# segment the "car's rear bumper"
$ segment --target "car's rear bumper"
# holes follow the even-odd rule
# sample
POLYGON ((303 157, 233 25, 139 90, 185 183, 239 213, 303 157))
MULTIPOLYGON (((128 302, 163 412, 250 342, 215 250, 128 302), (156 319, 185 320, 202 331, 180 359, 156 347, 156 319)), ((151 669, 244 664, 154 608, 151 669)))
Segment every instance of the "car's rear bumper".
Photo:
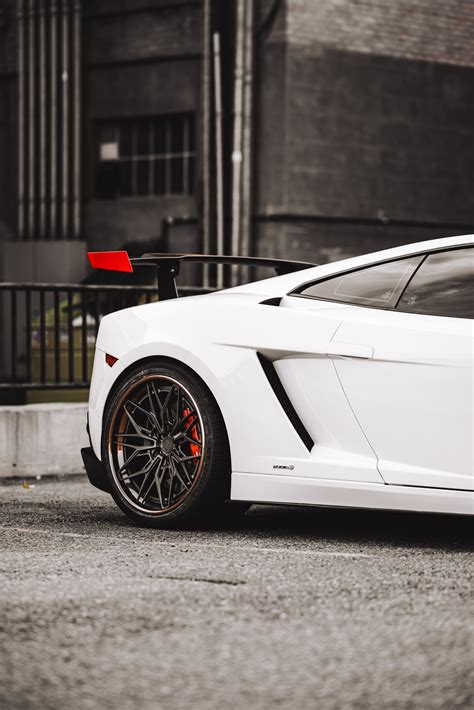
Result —
POLYGON ((81 453, 87 475, 91 484, 97 488, 108 493, 111 493, 110 485, 102 462, 98 459, 93 450, 92 447, 81 448, 81 453))

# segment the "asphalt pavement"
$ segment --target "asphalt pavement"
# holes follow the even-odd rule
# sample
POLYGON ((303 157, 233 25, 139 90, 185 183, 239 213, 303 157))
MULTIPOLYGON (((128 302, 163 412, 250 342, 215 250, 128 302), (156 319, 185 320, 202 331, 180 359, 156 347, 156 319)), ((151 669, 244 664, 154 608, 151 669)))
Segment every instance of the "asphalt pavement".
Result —
POLYGON ((90 487, 84 479, 40 483, 25 489, 19 483, 0 487, 0 705, 1 709, 138 710, 304 709, 471 708, 474 666, 472 609, 469 605, 472 564, 471 522, 464 518, 379 512, 254 506, 238 526, 169 532, 134 528, 115 506, 110 497, 90 487))

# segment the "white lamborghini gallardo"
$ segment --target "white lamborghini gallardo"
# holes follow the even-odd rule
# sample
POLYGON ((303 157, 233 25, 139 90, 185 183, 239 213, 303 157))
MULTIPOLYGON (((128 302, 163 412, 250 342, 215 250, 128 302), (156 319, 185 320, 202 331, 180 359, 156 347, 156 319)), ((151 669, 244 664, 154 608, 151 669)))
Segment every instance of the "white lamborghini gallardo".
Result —
POLYGON ((189 523, 195 515, 242 514, 253 502, 370 508, 462 514, 473 514, 473 395, 474 237, 460 236, 409 245, 321 266, 277 260, 152 253, 131 261, 126 252, 98 252, 88 255, 93 267, 131 271, 136 266, 155 266, 158 270, 160 301, 108 314, 100 324, 91 386, 88 419, 91 447, 82 451, 90 482, 111 494, 122 510, 135 522, 164 528, 189 523), (280 276, 206 295, 176 298, 175 278, 182 260, 272 266, 280 276))

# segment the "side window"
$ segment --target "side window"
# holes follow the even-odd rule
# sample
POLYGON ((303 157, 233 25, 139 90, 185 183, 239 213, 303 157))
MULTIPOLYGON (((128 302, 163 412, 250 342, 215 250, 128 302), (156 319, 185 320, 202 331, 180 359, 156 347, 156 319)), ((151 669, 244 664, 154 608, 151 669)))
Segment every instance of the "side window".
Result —
POLYGON ((386 309, 394 306, 412 274, 423 257, 416 256, 360 269, 333 277, 304 287, 299 293, 304 296, 359 305, 369 306, 386 309))
POLYGON ((462 318, 474 318, 474 249, 469 247, 429 255, 411 280, 401 298, 397 308, 402 311, 423 314, 462 318))

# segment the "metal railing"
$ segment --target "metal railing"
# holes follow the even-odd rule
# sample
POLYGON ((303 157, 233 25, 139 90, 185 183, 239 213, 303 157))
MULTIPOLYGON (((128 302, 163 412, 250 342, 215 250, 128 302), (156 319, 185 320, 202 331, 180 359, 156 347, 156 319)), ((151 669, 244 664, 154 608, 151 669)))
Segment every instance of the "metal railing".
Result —
MULTIPOLYGON (((0 283, 0 390, 41 389, 79 389, 89 387, 96 336, 101 318, 107 314, 120 309, 157 300, 157 290, 155 286, 42 284, 38 283, 0 283)), ((179 290, 185 295, 204 291, 202 289, 189 287, 179 290)))

